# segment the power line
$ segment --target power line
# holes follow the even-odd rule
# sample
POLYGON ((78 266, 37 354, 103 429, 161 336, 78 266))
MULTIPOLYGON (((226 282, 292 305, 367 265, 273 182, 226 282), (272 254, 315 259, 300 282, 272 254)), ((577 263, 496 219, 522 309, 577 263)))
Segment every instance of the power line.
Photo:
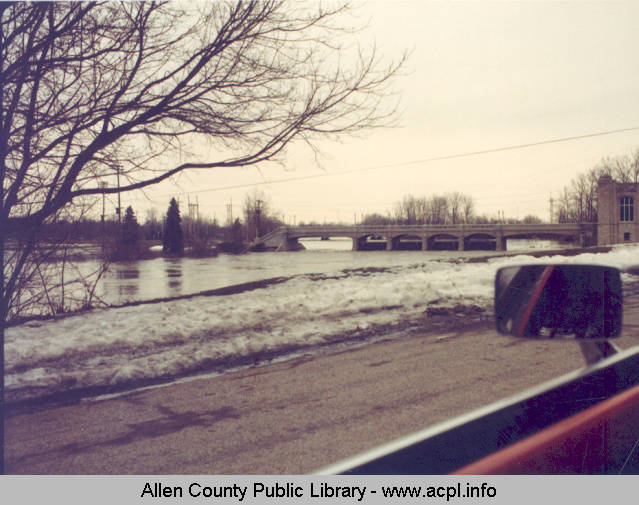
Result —
POLYGON ((271 184, 313 179, 322 177, 335 176, 360 172, 390 168, 394 168, 413 165, 481 155, 528 148, 550 144, 566 142, 607 135, 632 131, 639 130, 639 126, 606 131, 574 136, 550 139, 514 145, 440 156, 425 158, 411 161, 366 167, 359 168, 335 172, 328 172, 304 176, 300 176, 274 180, 209 188, 185 192, 186 193, 197 193, 212 192, 271 184))

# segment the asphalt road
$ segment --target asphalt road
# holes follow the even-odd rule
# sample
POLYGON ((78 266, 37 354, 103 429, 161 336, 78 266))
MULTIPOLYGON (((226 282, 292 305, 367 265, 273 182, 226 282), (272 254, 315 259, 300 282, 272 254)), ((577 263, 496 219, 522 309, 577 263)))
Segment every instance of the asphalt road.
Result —
MULTIPOLYGON (((6 421, 6 472, 17 474, 305 474, 375 446, 500 399, 584 365, 578 346, 574 342, 526 341, 497 335, 487 321, 456 332, 427 334, 314 357, 305 357, 286 362, 139 392, 107 400, 44 409, 34 412, 10 414, 6 421)), ((626 299, 625 336, 616 341, 622 349, 639 344, 639 297, 626 299)))

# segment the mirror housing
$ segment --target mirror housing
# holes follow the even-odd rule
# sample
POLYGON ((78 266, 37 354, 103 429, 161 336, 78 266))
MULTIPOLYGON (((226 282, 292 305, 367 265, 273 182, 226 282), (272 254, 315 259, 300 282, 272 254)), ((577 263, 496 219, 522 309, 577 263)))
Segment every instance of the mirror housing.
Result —
POLYGON ((617 268, 591 265, 540 264, 506 267, 498 270, 495 280, 495 324, 499 333, 526 338, 551 339, 600 340, 620 336, 622 320, 622 296, 620 272, 617 268))

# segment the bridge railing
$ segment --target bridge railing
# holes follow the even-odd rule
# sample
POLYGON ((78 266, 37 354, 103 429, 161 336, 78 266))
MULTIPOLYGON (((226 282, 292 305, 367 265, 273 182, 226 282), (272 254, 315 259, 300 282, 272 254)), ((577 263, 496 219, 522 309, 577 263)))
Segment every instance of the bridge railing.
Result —
POLYGON ((396 228, 403 229, 449 229, 451 228, 460 229, 549 229, 570 230, 595 227, 597 223, 554 223, 522 224, 497 223, 493 224, 416 224, 406 225, 400 224, 378 225, 314 225, 290 226, 279 228, 285 231, 295 230, 316 231, 368 229, 386 230, 396 228))
POLYGON ((403 231, 416 233, 440 230, 457 230, 465 232, 474 231, 486 231, 512 233, 521 232, 525 233, 542 232, 572 232, 591 231, 596 228, 596 223, 558 223, 516 224, 505 223, 485 224, 474 224, 426 224, 404 225, 397 224, 383 225, 318 225, 282 226, 254 240, 253 245, 261 243, 273 237, 287 235, 306 235, 313 233, 319 236, 343 233, 353 234, 358 232, 371 233, 393 231, 391 232, 403 231))

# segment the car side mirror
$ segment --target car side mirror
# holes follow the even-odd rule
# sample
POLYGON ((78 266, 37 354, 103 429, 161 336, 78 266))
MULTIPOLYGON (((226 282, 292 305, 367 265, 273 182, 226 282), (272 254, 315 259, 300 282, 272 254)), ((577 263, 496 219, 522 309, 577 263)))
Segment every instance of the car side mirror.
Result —
POLYGON ((585 265, 562 265, 532 265, 505 267, 498 270, 495 280, 495 320, 497 330, 501 333, 525 338, 599 340, 620 336, 622 323, 622 297, 620 271, 612 267, 585 265))

